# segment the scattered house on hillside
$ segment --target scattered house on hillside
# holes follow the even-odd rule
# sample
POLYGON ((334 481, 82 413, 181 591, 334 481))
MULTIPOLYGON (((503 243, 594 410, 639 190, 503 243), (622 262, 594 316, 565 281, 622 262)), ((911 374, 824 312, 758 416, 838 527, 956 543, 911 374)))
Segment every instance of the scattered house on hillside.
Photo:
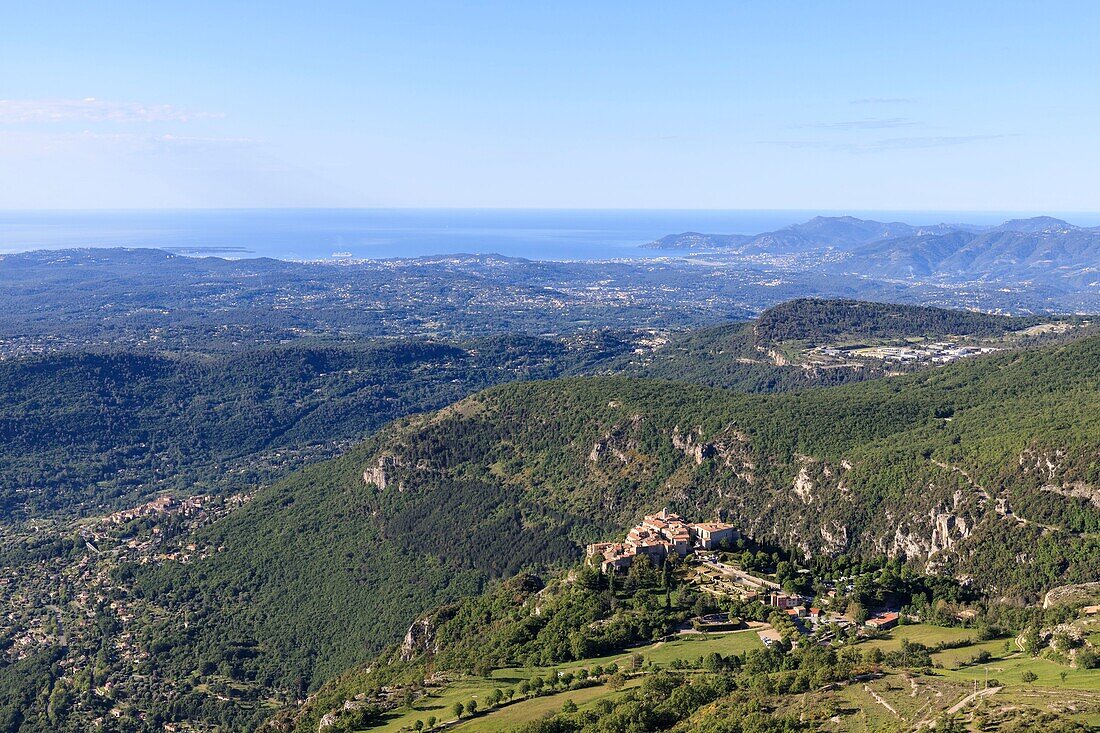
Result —
POLYGON ((603 572, 617 572, 628 568, 636 556, 645 555, 656 565, 660 565, 673 554, 681 558, 685 556, 695 548, 714 549, 722 543, 736 539, 739 535, 732 525, 714 522, 690 524, 666 508, 657 514, 645 516, 642 522, 628 531, 624 542, 598 543, 588 545, 586 551, 589 561, 598 563, 603 572))
POLYGON ((865 621, 865 626, 877 630, 888 630, 898 625, 900 615, 896 612, 879 613, 865 621))
POLYGON ((815 625, 815 626, 822 621, 822 613, 820 608, 814 607, 810 607, 808 617, 811 623, 815 625))

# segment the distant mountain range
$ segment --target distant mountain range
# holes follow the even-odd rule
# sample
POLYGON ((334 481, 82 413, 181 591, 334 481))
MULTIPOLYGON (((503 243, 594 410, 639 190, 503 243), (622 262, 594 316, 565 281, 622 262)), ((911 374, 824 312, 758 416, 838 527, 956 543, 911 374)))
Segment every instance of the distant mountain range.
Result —
POLYGON ((991 228, 957 223, 915 226, 897 222, 886 223, 849 217, 816 217, 807 222, 756 235, 720 235, 691 232, 668 236, 644 246, 648 248, 701 251, 745 255, 830 255, 824 264, 829 271, 892 279, 1010 280, 1063 279, 1082 286, 1100 280, 1100 228, 1082 228, 1059 219, 1045 216, 1007 221, 991 228))

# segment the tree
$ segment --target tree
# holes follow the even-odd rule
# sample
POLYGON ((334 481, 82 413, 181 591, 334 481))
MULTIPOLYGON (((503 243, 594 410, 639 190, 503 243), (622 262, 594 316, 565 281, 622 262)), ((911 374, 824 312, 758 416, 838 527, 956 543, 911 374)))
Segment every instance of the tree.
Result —
POLYGON ((613 690, 620 690, 625 684, 625 676, 618 672, 616 672, 608 678, 607 685, 613 690))
POLYGON ((1064 685, 1068 675, 1067 671, 1063 670, 1059 673, 1060 682, 1064 685))
POLYGON ((586 566, 577 573, 577 585, 588 590, 598 590, 601 583, 601 574, 599 570, 590 566, 586 566))
POLYGON ((568 714, 577 712, 578 708, 575 702, 571 699, 567 699, 562 706, 562 712, 568 714))
POLYGON ((1060 652, 1067 652, 1079 644, 1078 639, 1063 630, 1056 631, 1052 638, 1054 648, 1060 652))
POLYGON ((531 683, 527 680, 522 680, 518 686, 518 690, 521 695, 526 696, 531 692, 531 683))
POLYGON ((452 710, 457 718, 460 720, 464 711, 464 706, 461 702, 457 702, 452 706, 452 710))
POLYGON ((465 708, 466 712, 471 716, 478 711, 478 704, 476 700, 472 699, 466 703, 465 708))
POLYGON ((72 704, 73 696, 67 685, 62 682, 58 682, 50 694, 47 709, 47 715, 50 720, 55 723, 64 719, 68 713, 72 704))
POLYGON ((651 587, 657 585, 659 576, 650 559, 647 555, 641 554, 635 555, 628 570, 627 577, 626 586, 628 590, 634 590, 642 588, 651 587))
POLYGON ((414 726, 415 731, 418 733, 424 729, 424 722, 419 719, 415 721, 414 726))
POLYGON ((498 688, 494 688, 489 694, 487 700, 490 706, 498 706, 504 696, 504 693, 498 688))
POLYGON ((1039 677, 1031 670, 1027 670, 1022 674, 1021 678, 1024 682, 1030 685, 1034 683, 1039 677))
POLYGON ((428 717, 427 721, 427 725, 429 729, 434 729, 437 723, 437 718, 433 715, 428 717))

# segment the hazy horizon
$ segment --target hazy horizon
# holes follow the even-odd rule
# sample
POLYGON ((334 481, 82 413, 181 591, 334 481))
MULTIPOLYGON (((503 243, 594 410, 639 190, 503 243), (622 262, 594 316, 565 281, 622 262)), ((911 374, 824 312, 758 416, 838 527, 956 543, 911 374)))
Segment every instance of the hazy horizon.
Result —
MULTIPOLYGON (((266 209, 164 209, 158 210, 0 211, 0 254, 82 248, 155 248, 186 255, 234 258, 268 257, 291 261, 391 258, 465 254, 509 256, 535 260, 653 259, 679 255, 674 251, 645 249, 641 246, 670 234, 693 231, 709 234, 758 234, 805 222, 813 217, 846 215, 919 226, 941 224, 994 226, 1010 219, 1025 218, 1029 212, 940 212, 860 211, 649 209, 448 209, 407 208, 365 209, 270 208, 266 209)), ((1076 226, 1100 226, 1100 214, 1077 213, 1059 215, 1076 226)))

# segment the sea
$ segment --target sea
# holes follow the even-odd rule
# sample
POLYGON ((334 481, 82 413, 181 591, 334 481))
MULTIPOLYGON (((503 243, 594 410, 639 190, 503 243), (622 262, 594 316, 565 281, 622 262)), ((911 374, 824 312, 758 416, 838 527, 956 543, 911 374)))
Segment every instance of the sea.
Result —
MULTIPOLYGON (((773 230, 821 215, 849 215, 882 221, 902 221, 913 224, 962 223, 989 225, 1032 214, 985 212, 930 212, 765 210, 330 209, 221 209, 199 210, 0 211, 0 253, 92 247, 157 248, 188 256, 213 256, 235 259, 262 257, 302 261, 329 261, 427 256, 446 254, 495 254, 532 259, 566 261, 652 258, 666 256, 670 253, 641 246, 663 236, 687 231, 727 234, 754 234, 773 230)), ((1100 214, 1049 214, 1083 226, 1100 226, 1100 214)))

